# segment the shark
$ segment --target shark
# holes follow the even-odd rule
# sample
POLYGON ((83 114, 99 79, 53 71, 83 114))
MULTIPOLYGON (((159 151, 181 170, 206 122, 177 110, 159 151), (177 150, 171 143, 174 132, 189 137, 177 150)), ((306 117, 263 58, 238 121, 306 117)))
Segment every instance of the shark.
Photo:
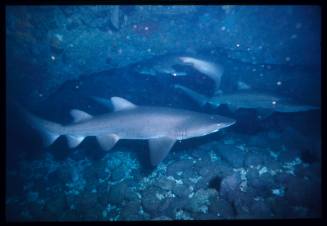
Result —
POLYGON ((206 60, 202 58, 185 55, 177 56, 179 55, 172 55, 170 56, 158 57, 150 60, 144 64, 140 64, 136 65, 135 69, 138 73, 150 75, 155 76, 162 75, 166 75, 175 77, 180 76, 188 76, 191 69, 195 70, 211 79, 214 83, 214 93, 218 93, 221 81, 221 78, 224 72, 223 66, 217 63, 210 61, 206 60))
POLYGON ((284 113, 301 112, 321 109, 317 106, 302 104, 294 102, 292 99, 269 94, 257 92, 249 91, 244 91, 226 94, 221 94, 216 96, 210 97, 205 96, 199 93, 184 86, 178 84, 173 87, 180 90, 192 99, 201 106, 208 104, 216 108, 223 104, 228 106, 229 109, 233 112, 239 109, 255 109, 264 117, 268 116, 274 112, 282 112, 284 113))
POLYGON ((140 64, 137 64, 134 69, 137 72, 141 74, 150 75, 152 76, 165 75, 176 77, 181 76, 186 76, 187 74, 186 70, 182 69, 183 68, 178 68, 178 65, 182 65, 182 62, 178 57, 174 56, 165 56, 163 57, 157 57, 149 60, 144 63, 140 64))
POLYGON ((113 108, 113 112, 95 116, 89 114, 81 110, 73 109, 70 113, 74 121, 67 125, 63 125, 40 118, 29 112, 21 107, 27 122, 42 135, 45 145, 50 145, 61 136, 66 136, 69 148, 76 148, 87 136, 94 136, 102 148, 107 151, 113 148, 116 143, 121 139, 149 140, 150 157, 150 161, 153 166, 158 165, 167 155, 173 146, 175 142, 191 138, 204 136, 218 131, 234 124, 235 120, 221 115, 200 113, 187 110, 163 107, 143 106, 138 106, 123 98, 119 97, 112 97, 109 102, 102 99, 97 97, 96 100, 103 104, 113 108))
POLYGON ((219 89, 221 81, 221 78, 224 72, 224 69, 222 65, 209 61, 208 61, 201 59, 188 56, 182 56, 178 58, 182 61, 183 64, 188 65, 189 65, 199 72, 207 76, 214 81, 214 93, 220 93, 219 89))

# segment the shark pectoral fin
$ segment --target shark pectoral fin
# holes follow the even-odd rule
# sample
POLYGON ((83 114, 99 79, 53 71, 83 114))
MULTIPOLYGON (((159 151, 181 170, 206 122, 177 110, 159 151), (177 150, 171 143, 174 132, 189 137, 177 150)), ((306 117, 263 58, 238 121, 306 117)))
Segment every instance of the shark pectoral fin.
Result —
POLYGON ((235 112, 239 109, 237 106, 233 105, 228 105, 228 109, 232 112, 234 113, 235 112))
POLYGON ((69 135, 65 136, 67 137, 68 146, 71 148, 75 148, 76 147, 83 141, 85 137, 81 136, 74 136, 69 135))
POLYGON ((99 143, 103 150, 104 149, 106 151, 110 150, 114 145, 118 142, 119 138, 118 136, 114 134, 109 134, 111 135, 106 135, 98 136, 96 137, 99 143))
POLYGON ((118 111, 123 110, 131 109, 136 107, 136 105, 132 103, 125 99, 118 97, 112 97, 111 100, 111 102, 114 108, 114 111, 118 111))
POLYGON ((70 113, 73 118, 74 122, 78 122, 90 119, 93 117, 89 114, 80 110, 74 109, 70 111, 70 113))
POLYGON ((151 164, 154 166, 158 165, 167 155, 176 141, 176 140, 171 138, 165 137, 161 137, 163 138, 158 138, 149 140, 150 156, 151 164))
POLYGON ((264 119, 270 116, 273 112, 273 110, 267 109, 259 109, 257 110, 258 112, 258 116, 260 119, 264 119))

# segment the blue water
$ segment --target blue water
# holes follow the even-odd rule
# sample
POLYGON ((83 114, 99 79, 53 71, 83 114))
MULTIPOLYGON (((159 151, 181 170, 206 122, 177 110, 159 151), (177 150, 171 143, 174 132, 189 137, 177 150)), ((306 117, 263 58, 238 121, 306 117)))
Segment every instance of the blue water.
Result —
POLYGON ((6 205, 6 216, 8 221, 110 221, 187 220, 317 218, 321 213, 321 111, 320 8, 316 6, 191 6, 126 6, 7 6, 6 11, 6 92, 7 96, 6 205), (169 154, 157 167, 150 164, 147 140, 120 140, 111 151, 103 151, 94 137, 87 137, 77 148, 69 149, 65 137, 61 137, 49 147, 43 147, 40 134, 27 123, 17 109, 16 102, 39 117, 62 124, 71 124, 70 109, 79 109, 93 115, 107 113, 108 109, 93 100, 94 96, 109 99, 114 96, 122 97, 139 106, 158 106, 183 109, 210 114, 217 114, 235 119, 236 124, 209 135, 176 142, 169 154), (316 110, 289 113, 277 112, 262 117, 256 108, 231 111, 226 104, 216 108, 208 104, 202 107, 182 92, 174 87, 177 83, 208 97, 243 91, 261 93, 268 93, 290 99, 298 104, 316 106, 316 110), (189 65, 178 65, 174 69, 186 72, 186 77, 163 73, 155 75, 143 74, 135 69, 139 66, 149 69, 171 57, 189 56, 224 67, 219 94, 214 94, 214 82, 210 77, 189 65))

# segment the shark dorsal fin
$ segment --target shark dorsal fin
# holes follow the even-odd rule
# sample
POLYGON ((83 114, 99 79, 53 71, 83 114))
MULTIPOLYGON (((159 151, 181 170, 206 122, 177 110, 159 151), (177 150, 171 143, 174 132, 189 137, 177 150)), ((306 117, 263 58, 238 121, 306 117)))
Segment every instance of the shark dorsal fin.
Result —
POLYGON ((136 105, 132 103, 125 99, 118 97, 112 97, 111 100, 114 110, 115 111, 119 111, 124 110, 131 109, 136 107, 136 105))
POLYGON ((109 99, 93 96, 91 98, 103 106, 111 110, 113 107, 111 101, 109 99))
POLYGON ((70 113, 73 118, 74 122, 78 122, 90 119, 93 117, 89 114, 80 110, 74 109, 73 108, 70 112, 70 113))

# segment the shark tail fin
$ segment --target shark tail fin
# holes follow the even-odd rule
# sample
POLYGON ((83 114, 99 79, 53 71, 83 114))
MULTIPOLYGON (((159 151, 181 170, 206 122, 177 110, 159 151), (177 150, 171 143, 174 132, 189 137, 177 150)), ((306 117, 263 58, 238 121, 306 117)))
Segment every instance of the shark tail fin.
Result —
POLYGON ((196 102, 202 107, 209 101, 209 98, 188 88, 184 86, 180 85, 176 84, 178 85, 174 85, 174 88, 182 90, 183 92, 196 102))
POLYGON ((45 120, 38 117, 34 115, 29 112, 19 104, 15 102, 15 104, 26 122, 32 127, 38 131, 41 135, 45 146, 48 146, 55 142, 60 135, 63 127, 62 125, 45 120))

